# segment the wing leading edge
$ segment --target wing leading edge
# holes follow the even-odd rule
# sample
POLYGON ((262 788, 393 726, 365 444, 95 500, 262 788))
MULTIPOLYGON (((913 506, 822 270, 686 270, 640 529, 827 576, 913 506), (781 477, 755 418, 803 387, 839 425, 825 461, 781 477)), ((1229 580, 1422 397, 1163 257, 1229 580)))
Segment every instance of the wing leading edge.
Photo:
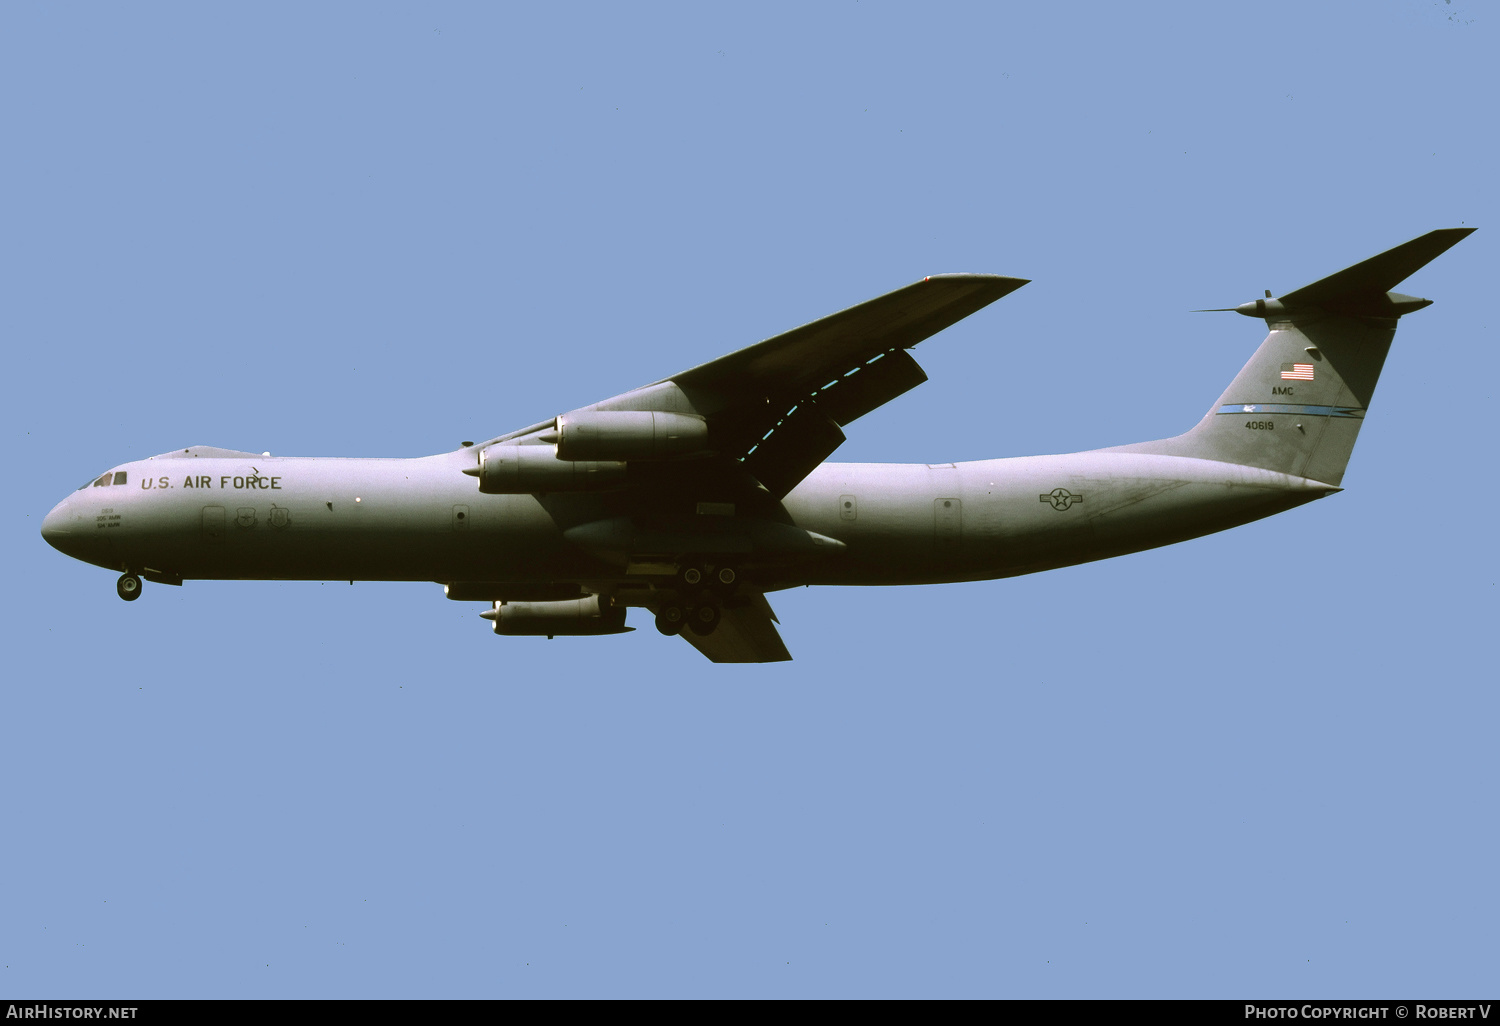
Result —
POLYGON ((1025 279, 985 274, 938 274, 672 376, 669 380, 686 389, 720 389, 727 383, 742 388, 770 389, 779 394, 810 393, 834 376, 862 364, 875 355, 895 349, 908 349, 1028 283, 1025 279))

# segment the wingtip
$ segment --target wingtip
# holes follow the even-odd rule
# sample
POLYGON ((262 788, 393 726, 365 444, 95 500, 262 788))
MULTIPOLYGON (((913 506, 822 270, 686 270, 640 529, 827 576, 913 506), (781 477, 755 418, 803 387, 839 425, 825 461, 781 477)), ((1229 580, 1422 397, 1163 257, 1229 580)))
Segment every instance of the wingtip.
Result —
POLYGON ((1022 279, 1012 276, 1001 275, 990 273, 968 272, 948 272, 925 276, 923 282, 950 280, 981 282, 998 282, 1012 283, 1016 287, 1029 283, 1031 279, 1022 279))
POLYGON ((991 301, 999 299, 1030 283, 1030 279, 986 273, 960 272, 951 272, 924 277, 917 285, 922 285, 935 282, 967 286, 976 294, 989 296, 991 301))
POLYGON ((1446 244, 1451 247, 1477 230, 1477 227, 1462 226, 1458 227, 1437 229, 1420 236, 1419 239, 1444 239, 1451 240, 1446 244))

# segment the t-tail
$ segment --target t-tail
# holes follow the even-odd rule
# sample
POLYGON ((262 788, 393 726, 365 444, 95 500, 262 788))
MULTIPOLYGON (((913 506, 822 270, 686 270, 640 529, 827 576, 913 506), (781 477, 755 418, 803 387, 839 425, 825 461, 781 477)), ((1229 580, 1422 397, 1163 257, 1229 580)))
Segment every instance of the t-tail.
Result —
POLYGON ((1391 289, 1476 229, 1459 228, 1434 231, 1275 299, 1268 297, 1232 308, 1239 314, 1266 319, 1271 333, 1212 408, 1192 430, 1174 438, 1116 447, 1106 451, 1147 453, 1201 458, 1262 468, 1336 486, 1340 485, 1400 317, 1429 305, 1432 301, 1394 293, 1391 289))

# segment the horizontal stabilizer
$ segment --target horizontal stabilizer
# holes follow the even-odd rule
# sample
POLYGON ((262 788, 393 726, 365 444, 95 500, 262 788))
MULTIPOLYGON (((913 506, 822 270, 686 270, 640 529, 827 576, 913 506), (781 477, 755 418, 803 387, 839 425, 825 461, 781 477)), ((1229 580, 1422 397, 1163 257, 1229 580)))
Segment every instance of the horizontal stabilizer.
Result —
POLYGON ((1322 307, 1346 313, 1366 312, 1361 307, 1369 306, 1370 313, 1386 313, 1389 305, 1381 301, 1386 293, 1475 230, 1471 227, 1436 230, 1279 297, 1283 307, 1322 307))

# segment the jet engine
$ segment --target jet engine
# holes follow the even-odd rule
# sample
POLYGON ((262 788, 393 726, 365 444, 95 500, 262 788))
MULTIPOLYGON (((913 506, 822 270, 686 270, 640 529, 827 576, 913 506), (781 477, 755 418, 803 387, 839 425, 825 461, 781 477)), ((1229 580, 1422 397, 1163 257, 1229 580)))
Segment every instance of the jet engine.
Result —
POLYGON ((492 621, 494 634, 510 636, 578 636, 620 634, 634 629, 625 626, 626 608, 608 605, 595 594, 581 599, 558 601, 528 602, 495 602, 493 608, 480 615, 492 621))
POLYGON ((480 450, 477 465, 463 469, 464 473, 479 478, 479 491, 488 494, 526 494, 544 492, 601 490, 623 483, 626 469, 625 462, 568 460, 559 458, 557 447, 550 445, 495 444, 480 450))
POLYGON ((702 416, 658 412, 584 410, 558 416, 554 425, 558 459, 578 461, 611 460, 660 460, 703 455, 709 451, 708 425, 702 416))

